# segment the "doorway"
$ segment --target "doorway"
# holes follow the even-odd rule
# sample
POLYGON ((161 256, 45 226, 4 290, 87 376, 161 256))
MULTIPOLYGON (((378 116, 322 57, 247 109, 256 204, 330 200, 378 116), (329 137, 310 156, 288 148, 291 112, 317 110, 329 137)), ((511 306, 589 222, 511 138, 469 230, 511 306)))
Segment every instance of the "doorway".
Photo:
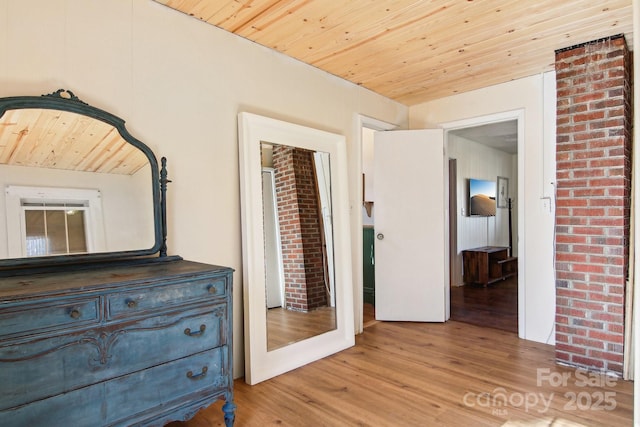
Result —
MULTIPOLYGON (((508 178, 509 193, 513 202, 512 223, 515 237, 513 242, 509 243, 508 229, 497 225, 495 219, 467 218, 466 183, 463 175, 495 164, 493 160, 464 166, 452 175, 455 179, 450 178, 455 201, 449 209, 455 220, 448 219, 451 226, 449 230, 451 251, 449 285, 463 285, 461 250, 466 249, 462 244, 481 246, 490 244, 512 246, 513 255, 517 256, 517 225, 518 160, 517 156, 518 142, 518 135, 522 133, 522 112, 516 111, 509 113, 502 113, 480 119, 466 120, 442 125, 448 138, 452 137, 469 139, 476 143, 478 150, 495 150, 499 151, 514 150, 506 155, 511 157, 507 164, 507 169, 491 172, 495 181, 499 176, 508 178), (469 242, 456 234, 460 231, 465 236, 464 229, 474 238, 469 242), (462 223, 461 218, 476 220, 474 227, 462 223), (508 132, 500 131, 500 128, 509 128, 508 132)), ((367 171, 367 163, 371 163, 373 133, 381 129, 367 125, 365 120, 361 120, 362 136, 362 168, 363 174, 362 197, 363 205, 362 209, 363 227, 373 227, 375 220, 375 193, 374 178, 367 171)), ((517 333, 519 311, 517 306, 524 301, 518 297, 518 288, 524 284, 518 284, 517 275, 510 284, 514 294, 509 303, 509 316, 505 315, 500 317, 509 317, 512 330, 517 333)), ((500 214, 501 219, 507 218, 507 213, 501 209, 500 214)), ((488 322, 484 321, 483 326, 493 326, 488 322)), ((366 315, 367 309, 360 307, 366 315)), ((360 298, 355 301, 364 301, 360 298)))
POLYGON ((360 138, 360 156, 362 176, 361 195, 362 203, 360 217, 361 227, 357 230, 362 242, 362 255, 359 269, 355 276, 361 275, 362 280, 360 290, 361 298, 356 295, 355 302, 361 307, 356 307, 355 314, 360 308, 362 315, 362 323, 356 325, 356 330, 362 331, 365 327, 375 324, 375 264, 374 238, 375 209, 374 205, 375 195, 375 186, 373 174, 373 162, 374 158, 373 141, 375 132, 382 131, 389 131, 395 129, 396 125, 363 116, 359 116, 360 138))
POLYGON ((509 277, 496 279, 488 283, 476 283, 475 272, 463 271, 474 267, 463 261, 463 251, 486 247, 507 248, 509 258, 517 258, 517 246, 513 243, 514 217, 517 221, 518 133, 518 122, 516 118, 502 121, 451 129, 445 135, 450 161, 449 179, 450 266, 451 319, 486 327, 490 327, 518 333, 518 284, 517 269, 509 277), (493 211, 485 212, 473 211, 475 201, 470 193, 470 185, 478 182, 490 185, 490 200, 494 205, 493 211))

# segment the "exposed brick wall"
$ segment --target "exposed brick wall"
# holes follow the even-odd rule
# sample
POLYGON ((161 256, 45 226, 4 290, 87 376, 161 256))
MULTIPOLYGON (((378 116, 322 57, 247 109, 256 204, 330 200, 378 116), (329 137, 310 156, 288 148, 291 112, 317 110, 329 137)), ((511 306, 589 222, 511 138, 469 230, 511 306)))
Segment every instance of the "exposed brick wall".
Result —
POLYGON ((556 51, 557 105, 557 193, 555 254, 556 270, 556 358, 558 362, 595 370, 622 373, 623 365, 625 287, 629 262, 630 191, 631 173, 631 59, 623 35, 556 51))
POLYGON ((285 307, 290 310, 307 311, 327 305, 323 255, 323 242, 315 170, 312 151, 280 145, 276 145, 273 151, 273 164, 275 171, 275 182, 279 221, 284 263, 285 289, 285 307))

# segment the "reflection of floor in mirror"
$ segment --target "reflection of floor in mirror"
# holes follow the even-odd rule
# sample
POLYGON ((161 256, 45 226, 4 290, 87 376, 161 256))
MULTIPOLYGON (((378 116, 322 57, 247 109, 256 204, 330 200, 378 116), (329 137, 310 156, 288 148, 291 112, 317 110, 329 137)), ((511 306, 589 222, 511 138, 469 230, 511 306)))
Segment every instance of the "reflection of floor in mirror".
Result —
POLYGON ((335 307, 323 307, 307 312, 300 312, 287 310, 280 307, 267 310, 267 342, 268 351, 335 329, 336 325, 335 312, 335 307))

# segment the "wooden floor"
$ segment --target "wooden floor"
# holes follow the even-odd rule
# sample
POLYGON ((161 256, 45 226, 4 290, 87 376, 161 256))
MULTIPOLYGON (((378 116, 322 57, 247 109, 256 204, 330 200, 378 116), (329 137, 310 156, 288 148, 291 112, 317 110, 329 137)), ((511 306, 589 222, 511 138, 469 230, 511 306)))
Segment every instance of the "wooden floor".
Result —
MULTIPOLYGON (((379 322, 369 319, 363 334, 357 336, 354 347, 254 386, 247 385, 240 378, 235 384, 237 409, 236 426, 400 426, 564 426, 631 426, 633 417, 632 383, 610 378, 607 385, 601 376, 590 377, 571 368, 555 365, 553 346, 521 340, 513 333, 452 321, 442 324, 391 322, 379 322)), ((207 427, 224 425, 220 402, 200 412, 189 422, 171 424, 171 426, 207 427)))
POLYGON ((451 287, 450 297, 451 303, 451 319, 480 326, 495 328, 516 333, 518 332, 518 289, 517 276, 491 284, 486 287, 479 285, 468 285, 457 287, 451 287))

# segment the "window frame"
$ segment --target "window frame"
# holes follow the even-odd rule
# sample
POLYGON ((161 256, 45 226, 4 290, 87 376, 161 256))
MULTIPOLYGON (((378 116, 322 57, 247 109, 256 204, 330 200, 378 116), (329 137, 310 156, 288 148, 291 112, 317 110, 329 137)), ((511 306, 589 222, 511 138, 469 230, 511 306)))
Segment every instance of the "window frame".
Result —
POLYGON ((85 228, 87 249, 87 253, 103 252, 107 251, 103 217, 102 201, 100 189, 88 189, 49 187, 40 187, 9 185, 6 188, 6 212, 8 257, 13 258, 21 258, 26 257, 26 229, 22 203, 26 201, 33 203, 81 203, 86 204, 85 228))

